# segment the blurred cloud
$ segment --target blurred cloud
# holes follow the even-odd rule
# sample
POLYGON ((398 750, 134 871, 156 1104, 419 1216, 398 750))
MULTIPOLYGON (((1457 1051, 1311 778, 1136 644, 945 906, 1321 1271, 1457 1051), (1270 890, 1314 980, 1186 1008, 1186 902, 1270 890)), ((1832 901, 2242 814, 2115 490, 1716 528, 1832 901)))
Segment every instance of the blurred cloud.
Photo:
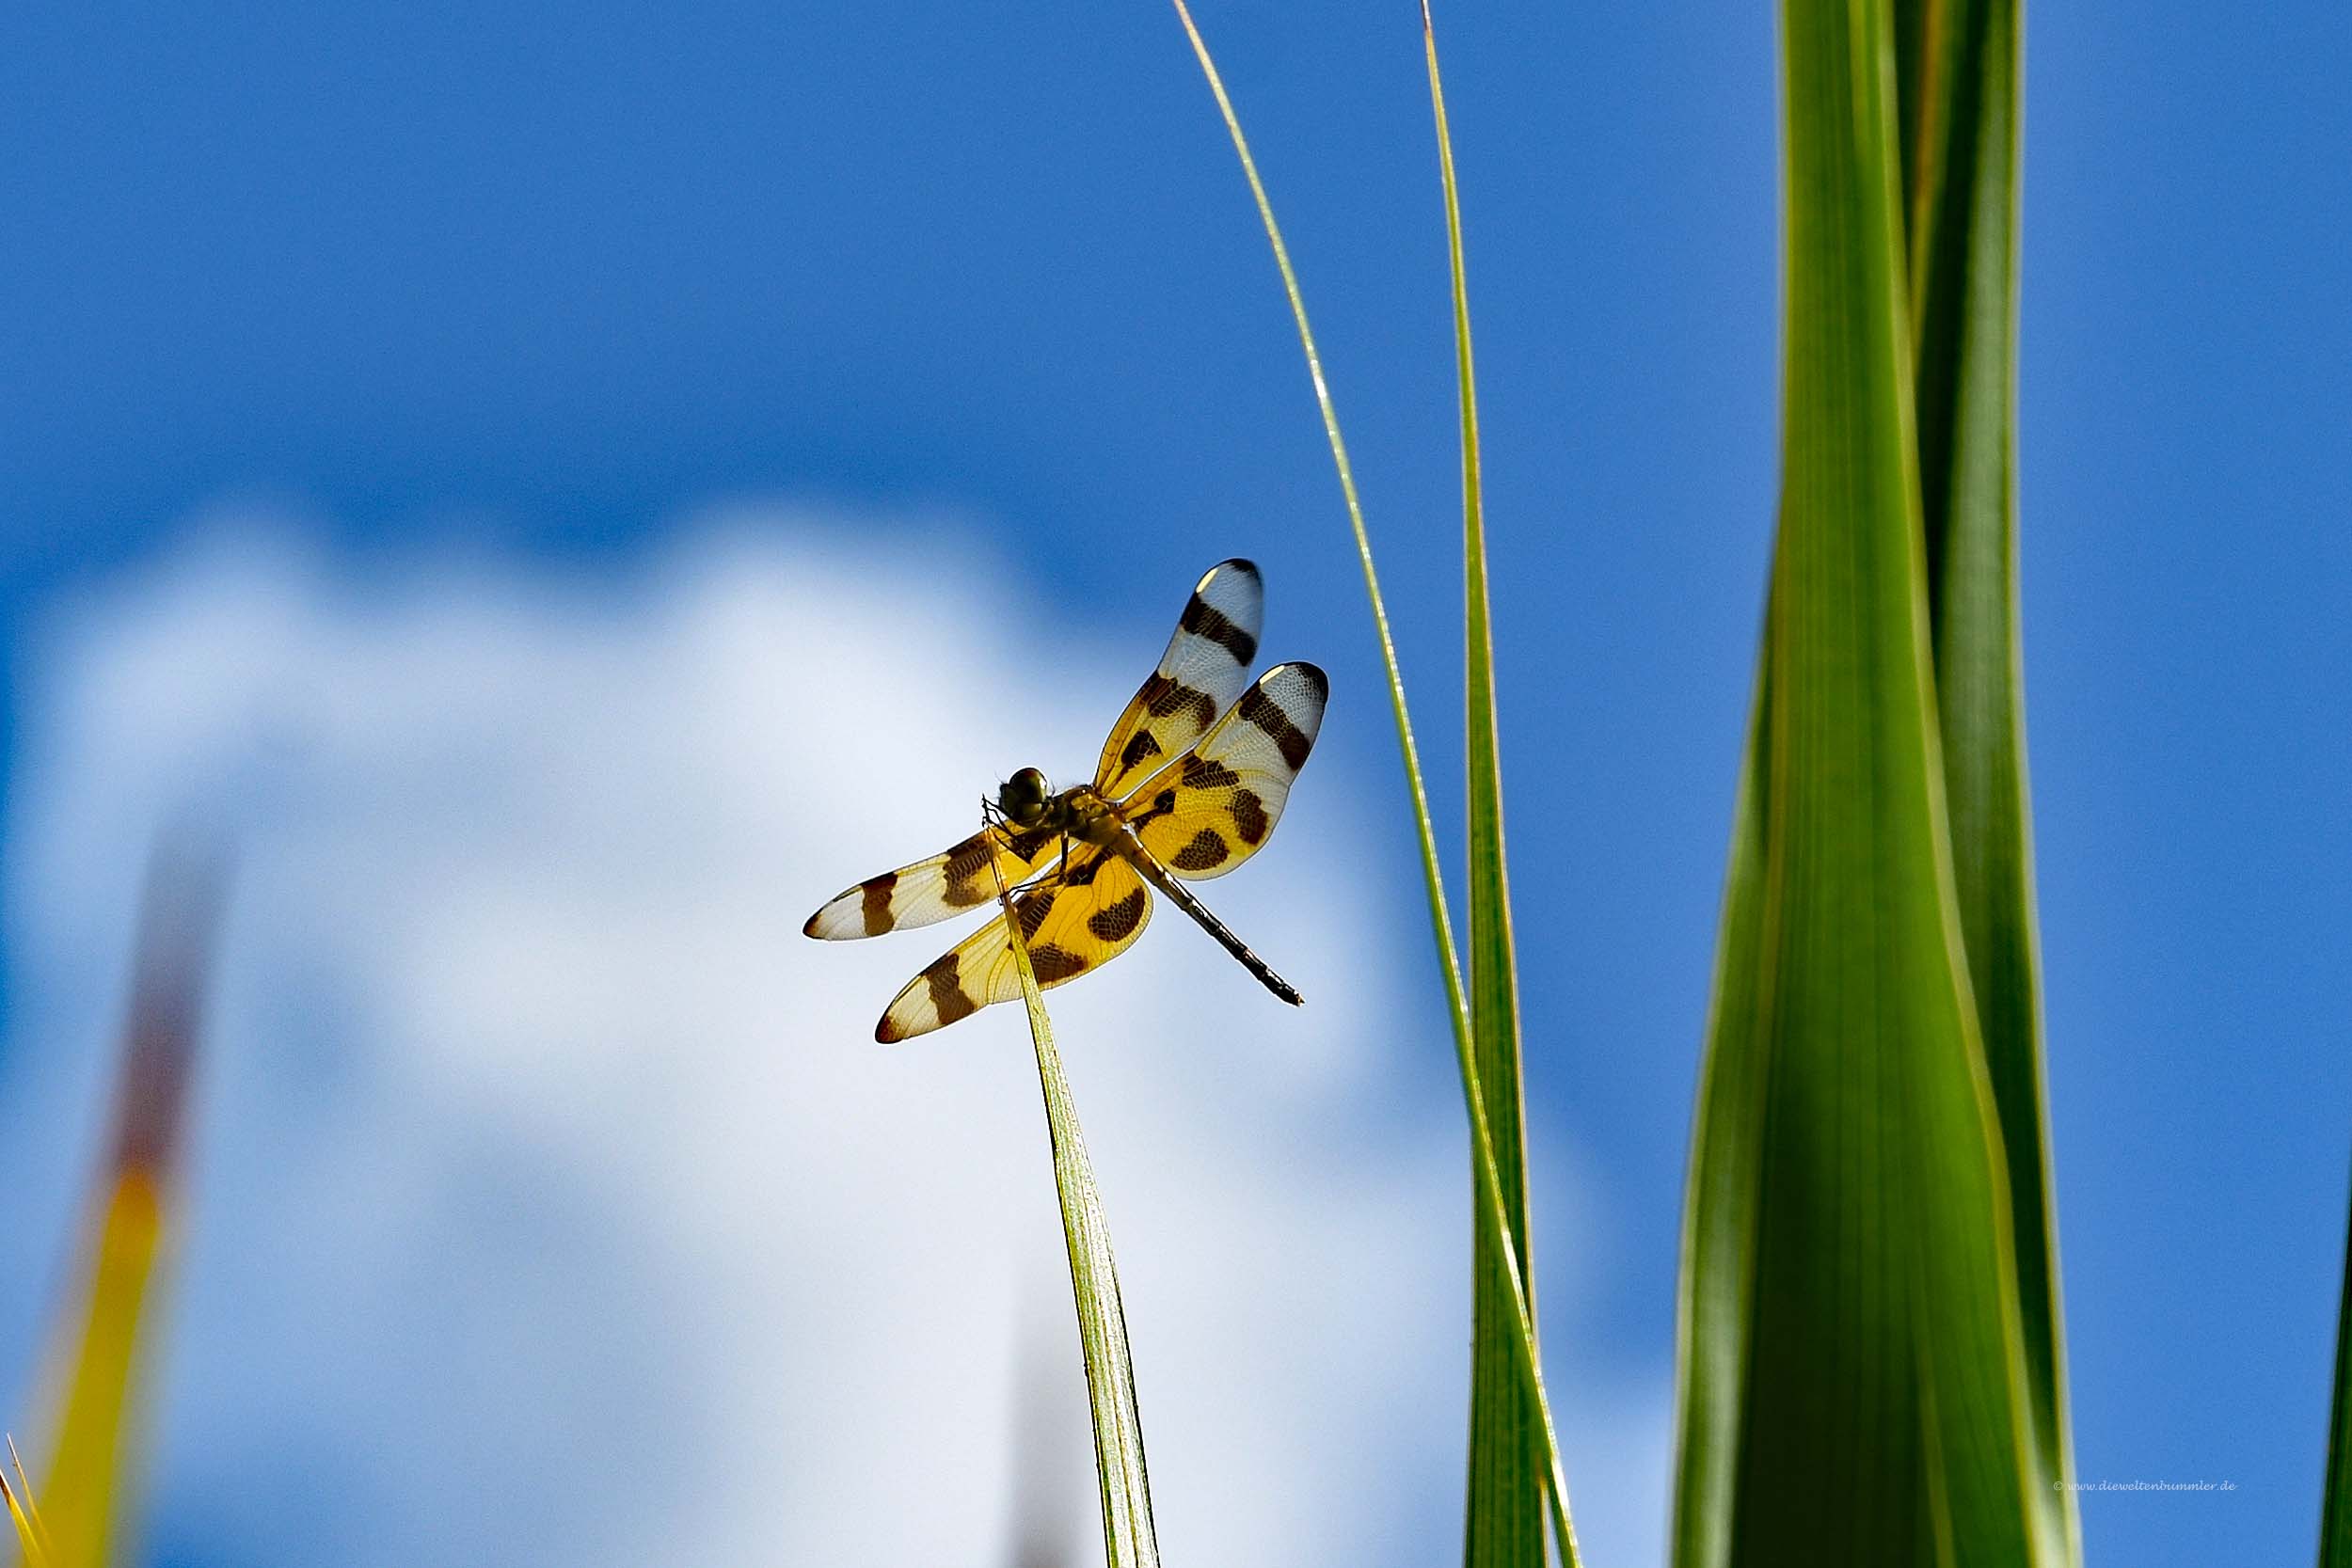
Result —
MULTIPOLYGON (((1057 1494, 1091 1560, 1090 1458, 1036 1088, 1019 1010, 1004 1007, 895 1053, 869 1042, 882 1003, 961 928, 846 946, 805 942, 799 922, 839 886, 941 847, 969 829, 977 792, 1025 762, 1075 774, 1160 642, 1157 626, 1099 644, 1073 635, 967 532, 948 525, 881 546, 856 519, 748 507, 707 516, 629 580, 556 578, 484 562, 352 575, 255 517, 219 520, 181 554, 58 609, 33 639, 6 877, 13 1038, 0 1101, 7 1173, 40 1221, 61 1224, 96 1069, 76 1043, 107 1037, 130 904, 151 826, 193 795, 214 802, 244 842, 194 1163, 193 1217, 169 1347, 154 1544, 167 1561, 1002 1563, 1015 1549, 1014 1498, 1057 1494)), ((1363 791, 1329 763, 1310 771, 1281 835, 1214 902, 1312 999, 1284 1010, 1178 921, 1102 978, 1057 993, 1057 1016, 1120 1243, 1164 1543, 1173 1560, 1421 1562, 1458 1529, 1468 1185, 1442 1043, 1369 870, 1347 848, 1363 791)), ((1585 1511, 1658 1560, 1663 1392, 1642 1390, 1581 1449, 1651 1458, 1585 1511)), ((0 1330, 39 1313, 29 1284, 0 1300, 0 1330)))

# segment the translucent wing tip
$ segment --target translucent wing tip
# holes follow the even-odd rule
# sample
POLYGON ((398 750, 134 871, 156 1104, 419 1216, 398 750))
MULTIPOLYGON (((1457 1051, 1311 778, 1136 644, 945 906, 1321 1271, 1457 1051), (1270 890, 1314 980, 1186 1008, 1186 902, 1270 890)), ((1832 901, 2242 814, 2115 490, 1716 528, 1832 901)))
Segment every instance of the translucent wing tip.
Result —
POLYGON ((818 940, 834 941, 868 935, 861 917, 863 884, 848 889, 829 901, 809 916, 803 927, 803 936, 818 940))
POLYGON ((1195 593, 1202 592, 1219 573, 1230 572, 1262 581, 1262 574, 1254 562, 1246 558, 1230 558, 1210 568, 1196 585, 1195 593))
POLYGON ((1284 744, 1284 753, 1294 770, 1304 761, 1304 745, 1311 742, 1319 729, 1327 704, 1329 682, 1324 671, 1310 662, 1291 661, 1270 668, 1243 698, 1239 711, 1243 717, 1271 728, 1270 720, 1275 716, 1296 730, 1298 748, 1284 744))

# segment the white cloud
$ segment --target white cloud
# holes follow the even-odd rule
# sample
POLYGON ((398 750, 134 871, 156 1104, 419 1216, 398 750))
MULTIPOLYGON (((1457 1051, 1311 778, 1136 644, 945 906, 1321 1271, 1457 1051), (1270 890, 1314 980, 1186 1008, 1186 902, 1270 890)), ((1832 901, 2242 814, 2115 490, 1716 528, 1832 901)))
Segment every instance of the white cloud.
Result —
MULTIPOLYGON (((847 945, 805 942, 798 923, 836 888, 960 836, 980 788, 1026 761, 1074 773, 1157 646, 1159 627, 1035 652, 1056 611, 957 532, 878 547, 866 531, 748 513, 710 520, 631 585, 562 588, 487 566, 356 585, 277 535, 230 529, 150 576, 58 610, 34 645, 7 868, 14 1039, 2 1169, 41 1214, 62 1214, 72 1125, 96 1099, 132 897, 151 827, 191 791, 230 801, 246 844, 219 979, 158 1478, 165 1535, 246 1561, 990 1565, 1006 1560, 1017 1465, 1056 1471, 1069 1534, 1091 1559, 1090 1464, 1036 1086, 1019 1011, 1005 1007, 892 1052, 869 1043, 881 1004, 961 928, 847 945), (1018 1450, 1020 1381, 1039 1377, 1057 1437, 1018 1450)), ((1458 1523, 1467 1214, 1458 1117, 1428 1000, 1406 995, 1385 895, 1345 845, 1367 804, 1329 762, 1311 770, 1279 836, 1214 900, 1313 1000, 1285 1010, 1173 915, 1109 974, 1056 993, 1056 1014, 1120 1246, 1164 1546, 1174 1562, 1421 1562, 1451 1553, 1458 1523)), ((1660 1444, 1655 1398, 1627 1402, 1637 1448, 1660 1444)), ((11 1288, 0 1328, 21 1328, 40 1301, 11 1288)))

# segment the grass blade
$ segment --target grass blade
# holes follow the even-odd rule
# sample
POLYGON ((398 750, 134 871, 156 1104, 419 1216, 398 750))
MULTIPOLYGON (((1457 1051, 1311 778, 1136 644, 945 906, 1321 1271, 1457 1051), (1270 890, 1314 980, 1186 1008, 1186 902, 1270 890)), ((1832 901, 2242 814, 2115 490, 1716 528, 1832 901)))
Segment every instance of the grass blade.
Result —
POLYGON ((156 1275, 170 1241, 177 1160, 199 1029, 202 987, 219 887, 215 864, 160 853, 150 878, 138 945, 110 1155, 102 1172, 85 1243, 87 1262, 74 1308, 51 1365, 53 1434, 38 1519, 56 1568, 98 1568, 121 1554, 116 1537, 137 1497, 138 1431, 156 1310, 156 1275))
POLYGON ((8 1441, 8 1460, 7 1466, 0 1466, 0 1502, 4 1502, 18 1539, 23 1568, 50 1568, 51 1560, 48 1539, 25 1477, 22 1461, 12 1438, 8 1441), (14 1482, 9 1481, 9 1469, 14 1471, 14 1482))
POLYGON ((2317 1562, 2320 1568, 2352 1568, 2352 1236, 2347 1236, 2344 1278, 2341 1295, 2328 1456, 2317 1562))
MULTIPOLYGON (((1473 1053, 1491 1132, 1506 1225, 1520 1261, 1531 1320, 1534 1314, 1534 1268, 1529 1244, 1520 1025, 1505 850, 1475 377, 1457 179, 1430 8, 1423 0, 1423 40, 1447 226, 1459 409, 1464 526, 1469 908, 1467 950, 1473 1053)), ((1548 1472, 1538 1412, 1522 1379, 1510 1338, 1518 1331, 1508 1274, 1479 1226, 1473 1258, 1473 1332, 1464 1561, 1470 1568, 1544 1568, 1548 1472)))
POLYGON ((1509 1227, 1500 1165, 1474 1052, 1469 1009, 1437 854, 1435 832, 1394 645, 1350 462, 1295 270, 1243 129, 1209 51, 1184 0, 1171 0, 1238 155, 1294 316, 1348 515, 1386 674, 1417 835, 1434 937, 1438 952, 1471 1134, 1479 1229, 1508 1282, 1513 1331, 1508 1339, 1539 1426, 1555 1537, 1564 1565, 1574 1568, 1577 1558, 1555 1430, 1543 1383, 1523 1268, 1509 1227))
POLYGON ((1085 1143, 1026 945, 1009 935, 1021 930, 999 866, 994 868, 999 900, 1021 982, 1042 1093, 1089 1396, 1107 1568, 1156 1568, 1159 1561, 1126 1324, 1106 1223, 1085 1143))
POLYGON ((1958 916, 2006 1160, 2038 1486, 2073 1561, 2080 1556, 2066 1418, 2061 1324, 2046 1112, 2024 734, 2014 492, 2020 82, 2018 0, 1899 0, 1896 13, 1916 425, 1928 596, 1958 916))
POLYGON ((2005 1163, 1956 908, 1929 641, 1893 81, 1892 14, 1882 0, 1784 0, 1788 299, 1782 498, 1756 703, 1732 853, 1686 1221, 1676 1559, 1687 1568, 1788 1560, 1856 1568, 1891 1562, 2058 1564, 2065 1554, 2037 1476, 2005 1163))

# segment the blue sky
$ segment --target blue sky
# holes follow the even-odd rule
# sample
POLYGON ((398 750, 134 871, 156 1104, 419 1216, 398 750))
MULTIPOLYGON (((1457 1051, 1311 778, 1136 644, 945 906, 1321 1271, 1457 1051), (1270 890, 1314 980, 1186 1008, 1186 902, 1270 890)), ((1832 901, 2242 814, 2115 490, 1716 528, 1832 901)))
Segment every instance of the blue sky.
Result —
MULTIPOLYGON (((734 501, 778 506, 774 548, 829 558, 846 534, 943 570, 920 589, 989 626, 946 565, 983 561, 1006 610, 983 663, 1041 645, 1151 651, 1182 585, 1220 555, 1252 554, 1270 579, 1269 655, 1315 657, 1335 678, 1323 761, 1367 849, 1366 892, 1434 1053, 1441 1051, 1369 631, 1295 342, 1232 161, 1171 15, 1157 8, 908 4, 845 6, 103 7, 11 17, 0 56, 8 348, 0 357, 0 563, 11 862, 23 850, 25 736, 86 605, 177 571, 228 518, 267 513, 330 598, 448 578, 627 598, 734 501)), ((2235 1480, 2231 1495, 2085 1497, 2094 1559, 2293 1560, 2312 1543, 2352 1118, 2342 960, 2346 851, 2352 269, 2344 259, 2352 23, 2339 8, 2284 4, 2219 30, 2201 7, 2031 7, 2027 44, 2022 480, 2026 634, 2059 1203, 2079 1470, 2087 1480, 2235 1480)), ((1682 1164, 1774 486, 1777 328, 1775 108, 1771 8, 1702 4, 1669 14, 1513 3, 1441 20, 1471 246, 1538 1168, 1564 1192, 1536 1245, 1555 1354, 1631 1386, 1668 1377, 1682 1164)), ((1409 7, 1201 5, 1292 239, 1357 460, 1441 807, 1457 808, 1458 562, 1443 261, 1424 89, 1409 7)), ((873 867, 823 864, 776 894, 789 913, 873 867)), ((784 717, 824 702, 822 668, 772 698, 784 717)), ((13 934, 1 1001, 40 983, 13 934)), ((38 1053, 13 1004, 0 1072, 38 1053)), ((186 1523, 185 1561, 245 1560, 186 1523)), ((1444 1090, 1441 1059, 1399 1081, 1399 1100, 1444 1090)))

